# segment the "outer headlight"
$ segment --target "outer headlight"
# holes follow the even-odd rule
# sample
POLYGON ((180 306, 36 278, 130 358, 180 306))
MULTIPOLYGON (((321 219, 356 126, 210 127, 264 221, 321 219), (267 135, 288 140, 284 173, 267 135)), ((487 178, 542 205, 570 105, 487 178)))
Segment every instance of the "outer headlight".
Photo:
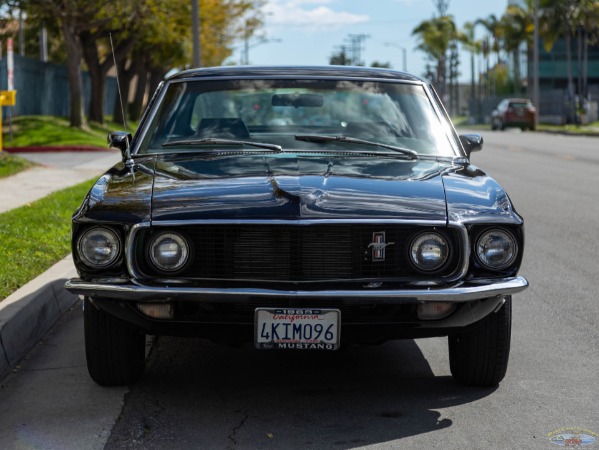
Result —
POLYGON ((514 263, 518 253, 518 248, 516 240, 512 234, 505 230, 497 229, 494 229, 483 232, 476 241, 475 248, 475 253, 478 260, 481 264, 490 269, 497 270, 503 269, 514 263))
POLYGON ((190 251, 188 243, 180 234, 172 232, 164 232, 158 234, 151 239, 149 246, 149 257, 154 266, 160 270, 166 272, 175 272, 183 268, 189 259, 190 251))
POLYGON ((120 255, 121 249, 121 243, 117 234, 112 229, 101 227, 93 227, 84 232, 79 238, 77 244, 78 253, 84 263, 91 268, 106 268, 110 266, 117 260, 120 255))
POLYGON ((445 237, 438 233, 431 232, 427 232, 419 235, 413 240, 410 246, 410 258, 415 267, 423 271, 432 272, 441 268, 448 260, 450 252, 450 245, 445 237))

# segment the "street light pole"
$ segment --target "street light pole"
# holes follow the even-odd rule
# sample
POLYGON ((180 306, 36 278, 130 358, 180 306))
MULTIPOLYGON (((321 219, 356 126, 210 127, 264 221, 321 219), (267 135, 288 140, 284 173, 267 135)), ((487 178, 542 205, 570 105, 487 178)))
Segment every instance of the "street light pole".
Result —
POLYGON ((199 9, 199 0, 191 0, 192 14, 192 37, 193 41, 192 56, 192 64, 194 68, 201 67, 201 55, 200 32, 200 23, 199 18, 200 14, 199 9))
POLYGON ((538 18, 539 0, 534 0, 534 12, 533 10, 534 17, 533 54, 533 101, 536 109, 535 120, 535 128, 536 130, 540 114, 539 80, 539 29, 538 31, 539 23, 538 18))
POLYGON ((407 50, 405 47, 395 43, 385 43, 384 46, 394 47, 398 48, 402 50, 403 62, 403 67, 402 71, 407 72, 407 50))

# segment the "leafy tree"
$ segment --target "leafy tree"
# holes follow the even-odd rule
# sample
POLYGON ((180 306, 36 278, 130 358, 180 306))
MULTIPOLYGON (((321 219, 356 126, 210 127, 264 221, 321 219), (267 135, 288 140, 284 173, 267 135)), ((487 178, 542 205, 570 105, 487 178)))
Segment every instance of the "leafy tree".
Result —
POLYGON ((24 0, 20 5, 35 22, 54 23, 61 32, 66 54, 66 65, 70 96, 70 124, 74 127, 86 128, 87 124, 83 110, 83 86, 81 74, 81 63, 83 56, 83 49, 80 38, 80 33, 86 30, 94 29, 99 24, 96 17, 97 3, 84 0, 24 0))
POLYGON ((330 65, 351 65, 351 58, 349 58, 347 54, 346 47, 341 45, 340 49, 331 56, 329 62, 330 65))
MULTIPOLYGON (((152 93, 167 72, 174 68, 188 67, 191 60, 191 9, 189 0, 149 0, 151 13, 140 30, 135 48, 130 57, 130 64, 135 73, 137 81, 134 99, 130 109, 131 118, 135 120, 140 117, 148 91, 152 93), (148 53, 147 48, 153 49, 148 53)), ((264 0, 200 0, 200 16, 201 60, 205 66, 220 66, 233 54, 235 43, 248 38, 259 32, 263 24, 261 10, 264 0)))
MULTIPOLYGON (((123 75, 122 91, 128 93, 135 74, 138 78, 136 97, 133 108, 141 112, 149 83, 150 89, 154 89, 167 71, 174 67, 184 67, 191 53, 191 0, 141 0, 134 2, 127 0, 116 0, 100 4, 86 0, 8 0, 27 13, 28 22, 39 29, 43 23, 51 30, 59 35, 63 46, 70 92, 70 122, 72 126, 87 127, 83 109, 83 93, 81 75, 81 68, 83 59, 90 73, 92 92, 89 114, 90 120, 103 122, 104 83, 108 72, 114 64, 109 38, 112 34, 119 75, 123 75)), ((235 42, 253 35, 262 27, 261 8, 265 0, 199 0, 202 14, 201 37, 204 60, 208 65, 220 65, 232 54, 235 42)))
POLYGON ((392 68, 390 62, 385 62, 373 61, 370 66, 374 68, 386 68, 388 69, 392 68))

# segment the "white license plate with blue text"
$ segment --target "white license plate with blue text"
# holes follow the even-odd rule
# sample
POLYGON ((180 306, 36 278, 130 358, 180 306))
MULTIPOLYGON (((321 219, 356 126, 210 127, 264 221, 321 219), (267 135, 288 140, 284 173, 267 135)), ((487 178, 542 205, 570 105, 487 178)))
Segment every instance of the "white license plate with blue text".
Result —
POLYGON ((262 349, 327 350, 335 350, 339 349, 340 325, 340 311, 331 309, 293 309, 257 308, 255 312, 255 344, 257 348, 262 349))

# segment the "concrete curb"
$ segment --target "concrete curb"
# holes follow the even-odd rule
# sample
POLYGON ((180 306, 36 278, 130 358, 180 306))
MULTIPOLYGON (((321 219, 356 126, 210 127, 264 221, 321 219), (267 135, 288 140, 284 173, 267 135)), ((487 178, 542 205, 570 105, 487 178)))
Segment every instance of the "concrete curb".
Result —
POLYGON ((0 378, 2 378, 14 368, 36 344, 77 301, 79 297, 66 291, 64 284, 66 280, 77 275, 70 254, 38 277, 28 283, 5 299, 0 304, 0 378))

